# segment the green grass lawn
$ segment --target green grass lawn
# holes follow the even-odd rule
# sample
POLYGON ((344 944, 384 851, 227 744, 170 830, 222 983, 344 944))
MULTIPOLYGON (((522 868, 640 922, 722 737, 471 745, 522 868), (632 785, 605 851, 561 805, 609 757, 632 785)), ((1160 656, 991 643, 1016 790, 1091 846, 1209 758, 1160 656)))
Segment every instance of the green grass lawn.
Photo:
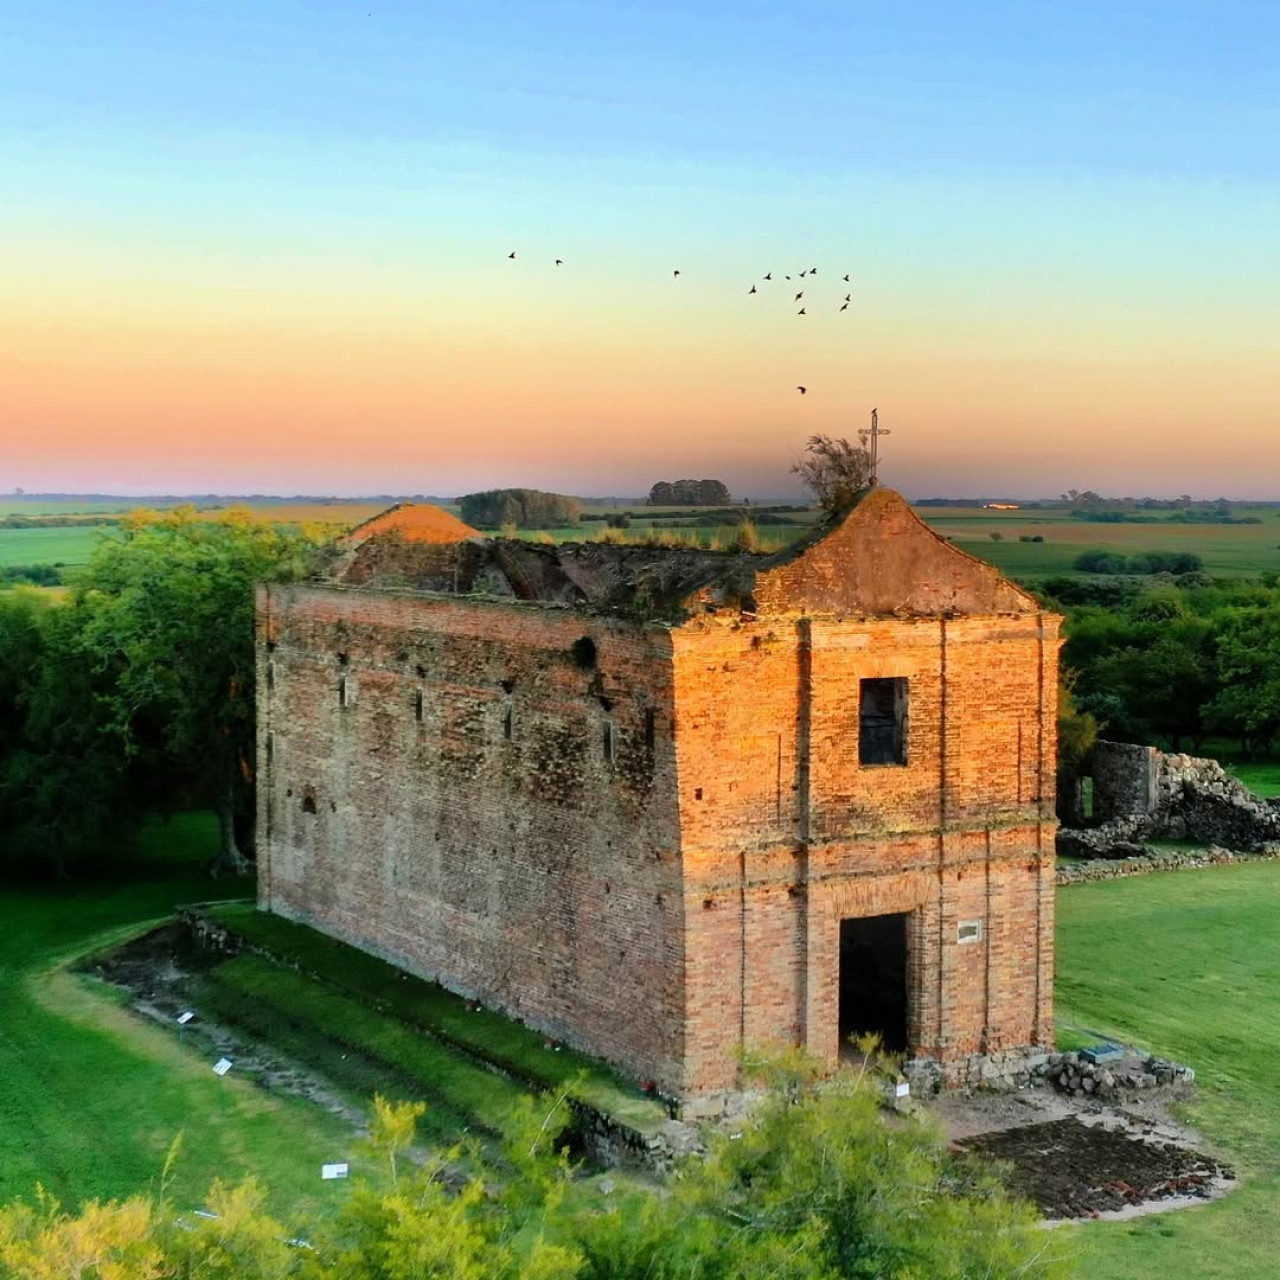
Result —
POLYGON ((1216 1205, 1079 1229, 1088 1275, 1129 1280, 1268 1276, 1277 1274, 1280 1255, 1280 916, 1280 864, 1233 865, 1196 872, 1160 874, 1068 887, 1058 891, 1057 1013, 1065 1044, 1081 1035, 1077 1028, 1120 1038, 1192 1065, 1197 1071, 1200 1098, 1188 1108, 1188 1117, 1217 1151, 1227 1156, 1245 1177, 1245 1185, 1216 1205))
POLYGON ((78 566, 87 563, 103 532, 103 528, 70 526, 41 529, 0 529, 0 565, 27 565, 60 563, 69 566, 78 566))
MULTIPOLYGON (((416 1071, 391 1025, 413 1029, 414 1043, 423 1043, 423 1033, 442 1044, 447 1065, 451 1046, 456 1074, 462 1075, 467 1057, 492 1063, 537 1089, 556 1090, 571 1082, 577 1094, 605 1112, 646 1132, 663 1124, 667 1116, 659 1102, 638 1092, 606 1064, 566 1047, 547 1047, 546 1037, 494 1011, 468 1008, 465 1000, 437 985, 406 974, 387 963, 305 926, 258 911, 248 904, 227 903, 209 908, 207 914, 249 942, 336 989, 332 994, 312 983, 313 998, 298 986, 300 979, 292 971, 247 955, 214 971, 223 980, 235 964, 254 964, 254 1001, 262 1006, 278 1006, 283 1017, 304 1007, 316 1010, 309 1020, 335 1040, 369 1044, 368 1036, 385 1035, 402 1047, 388 1046, 386 1061, 416 1071), (366 1027, 367 1036, 343 1026, 358 1023, 366 1027), (339 993, 351 997, 341 1008, 334 998, 339 993)), ((426 1081, 448 1077, 449 1069, 421 1078, 426 1081)), ((489 1128, 501 1129, 501 1116, 493 1116, 489 1128)))
POLYGON ((178 1204, 198 1205, 213 1177, 237 1179, 254 1172, 271 1187, 276 1210, 310 1210, 344 1194, 343 1183, 321 1183, 319 1165, 352 1154, 352 1134, 341 1121, 309 1103, 270 1096, 234 1074, 218 1079, 206 1058, 179 1044, 176 1034, 147 1023, 123 1008, 117 992, 67 971, 66 962, 170 914, 175 903, 222 894, 244 896, 247 884, 209 880, 198 868, 214 849, 215 825, 202 814, 148 826, 138 852, 143 861, 113 878, 87 881, 56 890, 6 888, 0 892, 0 1200, 30 1195, 38 1182, 69 1205, 90 1197, 123 1196, 147 1187, 156 1177, 175 1134, 185 1135, 173 1193, 178 1204))
POLYGON ((1258 795, 1265 798, 1280 796, 1280 761, 1238 762, 1229 765, 1228 770, 1258 795))

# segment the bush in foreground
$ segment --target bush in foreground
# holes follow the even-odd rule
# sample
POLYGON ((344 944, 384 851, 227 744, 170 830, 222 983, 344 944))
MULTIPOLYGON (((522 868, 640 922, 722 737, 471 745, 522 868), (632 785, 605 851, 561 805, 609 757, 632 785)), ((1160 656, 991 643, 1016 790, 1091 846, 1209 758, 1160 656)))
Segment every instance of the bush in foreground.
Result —
POLYGON ((876 1070, 844 1071, 824 1082, 811 1061, 798 1054, 760 1064, 768 1095, 741 1128, 712 1134, 706 1156, 683 1161, 662 1192, 620 1190, 606 1199, 594 1183, 575 1180, 565 1153, 552 1150, 568 1115, 564 1097, 530 1108, 511 1146, 501 1184, 459 1175, 461 1149, 439 1154, 422 1167, 405 1164, 421 1106, 375 1101, 370 1151, 379 1179, 357 1186, 343 1208, 301 1243, 265 1212, 265 1193, 253 1182, 234 1188, 215 1184, 208 1201, 217 1218, 182 1217, 160 1192, 69 1213, 46 1197, 0 1210, 0 1276, 32 1278, 73 1275, 185 1280, 244 1276, 317 1280, 421 1280, 431 1277, 605 1280, 614 1278, 740 1280, 752 1277, 835 1280, 840 1277, 892 1280, 1049 1280, 1069 1274, 1062 1237, 1038 1228, 1031 1210, 1011 1200, 989 1172, 953 1160, 934 1126, 913 1118, 884 1119, 876 1070))

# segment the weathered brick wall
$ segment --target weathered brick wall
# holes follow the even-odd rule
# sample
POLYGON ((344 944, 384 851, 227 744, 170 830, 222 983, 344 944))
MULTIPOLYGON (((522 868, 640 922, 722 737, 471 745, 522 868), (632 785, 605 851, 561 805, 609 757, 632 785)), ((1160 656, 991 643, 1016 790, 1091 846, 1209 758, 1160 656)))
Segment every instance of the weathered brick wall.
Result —
POLYGON ((1053 820, 1057 650, 1057 618, 1032 613, 1000 617, 841 621, 777 615, 729 620, 722 615, 693 621, 674 633, 676 732, 685 876, 687 975, 686 1092, 695 1093, 732 1087, 738 1046, 765 1040, 804 1043, 828 1061, 838 1056, 839 924, 845 918, 908 911, 909 1032, 914 1053, 949 1058, 1048 1040, 1051 1035, 1053 820), (873 676, 909 679, 907 765, 862 767, 858 758, 859 681, 873 676), (983 941, 958 943, 960 921, 981 921, 983 941))
POLYGON ((259 597, 260 898, 262 907, 306 922, 482 1000, 670 1088, 679 1087, 683 1052, 683 905, 679 874, 669 637, 664 630, 591 619, 555 608, 309 586, 264 588, 259 597), (576 658, 572 647, 586 635, 597 646, 594 665, 576 658))

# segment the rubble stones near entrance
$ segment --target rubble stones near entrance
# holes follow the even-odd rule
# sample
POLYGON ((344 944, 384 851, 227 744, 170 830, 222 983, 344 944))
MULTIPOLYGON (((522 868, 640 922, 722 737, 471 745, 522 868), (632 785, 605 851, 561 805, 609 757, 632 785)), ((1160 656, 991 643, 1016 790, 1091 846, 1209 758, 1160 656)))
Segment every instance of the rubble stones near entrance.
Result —
POLYGON ((1194 1082, 1195 1073, 1190 1067, 1131 1050, 1110 1061, 1095 1063, 1079 1052, 1051 1052, 1032 1046, 1024 1050, 988 1055, 977 1055, 947 1065, 945 1079, 941 1064, 931 1061, 908 1061, 903 1071, 916 1097, 935 1096, 945 1088, 1004 1093, 1047 1085, 1069 1097, 1111 1100, 1161 1089, 1185 1090, 1194 1082))
POLYGON ((1132 1052, 1110 1062, 1094 1063, 1079 1052, 1050 1054, 1044 1069, 1045 1076, 1055 1089, 1076 1098, 1091 1096, 1102 1101, 1160 1088, 1186 1087, 1194 1083, 1195 1075, 1192 1068, 1170 1061, 1132 1052))

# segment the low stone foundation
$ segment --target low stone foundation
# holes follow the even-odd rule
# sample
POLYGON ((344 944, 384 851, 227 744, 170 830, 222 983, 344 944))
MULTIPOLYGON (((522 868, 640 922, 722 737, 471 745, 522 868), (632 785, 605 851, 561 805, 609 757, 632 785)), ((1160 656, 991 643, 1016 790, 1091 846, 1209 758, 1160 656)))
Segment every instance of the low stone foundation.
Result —
POLYGON ((1184 1089, 1193 1083, 1196 1075, 1191 1068, 1130 1049, 1121 1050, 1117 1057, 1095 1063, 1085 1051, 1058 1052, 1040 1046, 987 1055, 977 1055, 945 1065, 929 1059, 908 1062, 902 1070, 916 1098, 934 1097, 948 1089, 1004 1093, 1046 1085, 1064 1094, 1078 1098, 1091 1096, 1104 1101, 1158 1089, 1184 1089))
POLYGON ((1056 869, 1056 882, 1059 886, 1140 875, 1158 871, 1190 870, 1228 864, 1280 858, 1280 845, 1272 845, 1257 853, 1241 853, 1215 846, 1202 850, 1167 850, 1139 844, 1130 846, 1135 853, 1114 854, 1115 845, 1112 851, 1088 861, 1068 863, 1058 862, 1056 869))

